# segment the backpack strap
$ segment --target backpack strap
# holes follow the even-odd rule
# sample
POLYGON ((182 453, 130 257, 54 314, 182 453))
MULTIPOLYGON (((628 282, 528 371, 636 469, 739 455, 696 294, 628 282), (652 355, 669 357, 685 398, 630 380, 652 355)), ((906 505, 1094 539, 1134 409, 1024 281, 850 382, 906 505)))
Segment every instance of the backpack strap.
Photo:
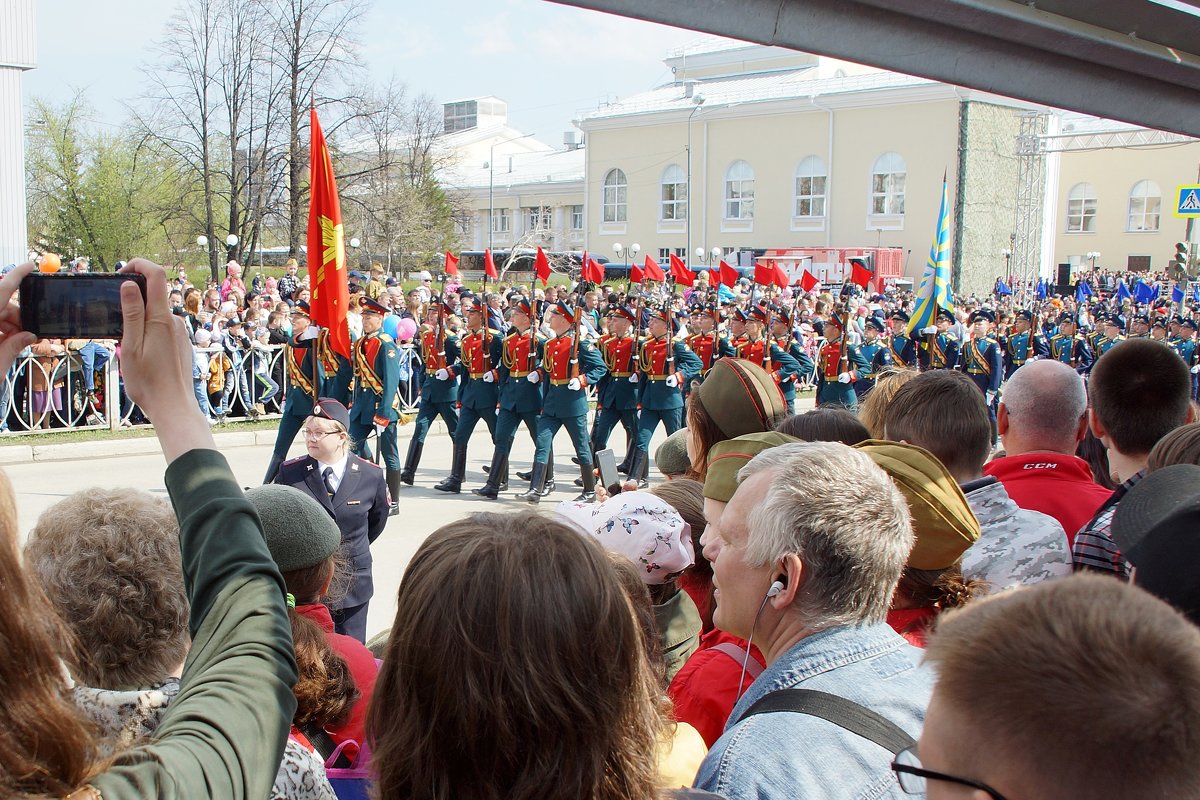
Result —
POLYGON ((763 667, 752 655, 748 654, 747 650, 731 642, 723 642, 710 648, 727 656, 737 662, 740 667, 744 663, 746 672, 753 682, 763 670, 763 667))
POLYGON ((801 689, 784 689, 768 693, 758 700, 740 717, 739 722, 751 716, 764 713, 785 712, 805 714, 823 719, 861 737, 865 738, 895 754, 915 745, 915 740, 901 728, 875 711, 842 697, 820 691, 801 689))

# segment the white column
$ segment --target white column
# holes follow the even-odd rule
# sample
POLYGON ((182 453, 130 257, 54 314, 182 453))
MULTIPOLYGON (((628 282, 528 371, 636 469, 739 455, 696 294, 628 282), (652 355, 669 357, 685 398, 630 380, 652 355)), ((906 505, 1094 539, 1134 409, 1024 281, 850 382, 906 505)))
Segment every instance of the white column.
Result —
POLYGON ((24 141, 24 124, 21 85, 21 73, 36 66, 36 41, 34 23, 34 0, 4 0, 0 5, 0 265, 23 262, 27 256, 27 237, 24 141))

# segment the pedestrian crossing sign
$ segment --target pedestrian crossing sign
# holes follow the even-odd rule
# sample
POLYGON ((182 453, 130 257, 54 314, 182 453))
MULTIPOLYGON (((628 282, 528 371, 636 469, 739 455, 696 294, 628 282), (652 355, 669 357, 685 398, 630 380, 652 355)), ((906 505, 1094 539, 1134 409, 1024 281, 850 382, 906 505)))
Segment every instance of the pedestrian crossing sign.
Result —
POLYGON ((1175 213, 1175 217, 1200 217, 1200 185, 1178 185, 1177 190, 1177 199, 1175 213))

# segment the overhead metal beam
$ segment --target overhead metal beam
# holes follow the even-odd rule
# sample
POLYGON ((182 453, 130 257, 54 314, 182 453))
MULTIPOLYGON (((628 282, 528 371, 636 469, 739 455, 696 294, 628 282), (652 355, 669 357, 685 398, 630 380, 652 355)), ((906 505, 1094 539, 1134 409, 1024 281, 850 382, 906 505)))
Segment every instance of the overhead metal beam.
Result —
POLYGON ((579 0, 549 1, 760 43, 831 56, 1005 96, 1200 138, 1200 17, 1143 0, 1043 0, 1021 4, 1010 0, 579 0))

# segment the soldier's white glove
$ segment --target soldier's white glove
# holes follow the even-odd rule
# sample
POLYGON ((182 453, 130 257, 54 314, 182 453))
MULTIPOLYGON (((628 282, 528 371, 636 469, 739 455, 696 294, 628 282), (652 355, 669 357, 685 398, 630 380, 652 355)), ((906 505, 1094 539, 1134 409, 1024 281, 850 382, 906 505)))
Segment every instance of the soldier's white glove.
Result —
POLYGON ((992 405, 997 395, 997 392, 993 390, 988 390, 985 394, 987 405, 992 405))
POLYGON ((319 335, 320 331, 319 327, 315 325, 310 325, 298 338, 299 341, 305 341, 313 339, 319 335))
POLYGON ((639 382, 639 373, 635 372, 628 376, 628 382, 635 384, 639 382))
POLYGON ((672 388, 676 388, 680 385, 678 379, 675 375, 671 375, 666 378, 665 383, 667 387, 672 388))
POLYGON ((438 380, 444 381, 449 379, 450 375, 449 371, 445 368, 441 368, 436 372, 434 377, 438 380))
POLYGON ((839 383, 846 384, 850 384, 853 380, 853 376, 851 372, 844 372, 839 374, 837 379, 839 383))
POLYGON ((526 377, 527 381, 532 384, 536 384, 540 382, 541 376, 538 371, 533 371, 528 373, 526 377))
POLYGON ((483 382, 491 384, 495 382, 495 372, 490 370, 484 373, 482 377, 483 382))
POLYGON ((571 378, 567 385, 569 390, 576 391, 582 389, 582 384, 579 378, 571 378))
POLYGON ((930 326, 921 330, 921 335, 935 335, 938 331, 936 326, 930 326))
POLYGON ((1200 364, 1196 364, 1198 365, 1192 367, 1190 371, 1191 371, 1192 374, 1200 374, 1200 364))
POLYGON ((385 425, 375 424, 375 430, 377 435, 381 435, 386 430, 387 426, 385 425))

